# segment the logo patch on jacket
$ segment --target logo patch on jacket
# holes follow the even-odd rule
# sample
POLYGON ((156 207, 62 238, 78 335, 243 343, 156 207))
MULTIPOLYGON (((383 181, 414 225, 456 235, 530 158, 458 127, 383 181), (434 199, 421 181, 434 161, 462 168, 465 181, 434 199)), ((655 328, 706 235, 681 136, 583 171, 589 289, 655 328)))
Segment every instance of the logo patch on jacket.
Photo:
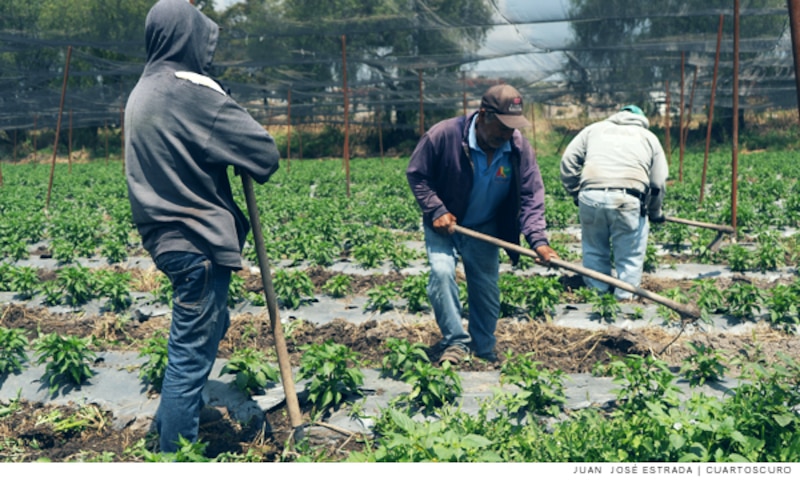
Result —
POLYGON ((509 173, 509 168, 504 166, 500 166, 497 170, 495 177, 497 179, 507 179, 510 172, 509 173))

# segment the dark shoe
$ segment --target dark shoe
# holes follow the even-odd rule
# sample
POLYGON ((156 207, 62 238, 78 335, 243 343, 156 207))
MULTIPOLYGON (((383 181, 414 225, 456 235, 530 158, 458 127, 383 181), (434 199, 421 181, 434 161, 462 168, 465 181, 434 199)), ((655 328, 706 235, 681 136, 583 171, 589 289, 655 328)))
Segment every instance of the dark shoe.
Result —
POLYGON ((481 354, 476 354, 475 356, 487 362, 492 363, 497 363, 499 360, 496 354, 492 351, 481 354))
POLYGON ((200 410, 199 419, 200 425, 203 426, 214 423, 218 422, 223 419, 227 412, 226 407, 222 406, 214 406, 206 405, 200 410))
POLYGON ((451 366, 456 366, 464 360, 468 356, 468 351, 463 347, 459 345, 452 345, 447 347, 439 359, 438 363, 441 367, 445 362, 449 362, 451 366))

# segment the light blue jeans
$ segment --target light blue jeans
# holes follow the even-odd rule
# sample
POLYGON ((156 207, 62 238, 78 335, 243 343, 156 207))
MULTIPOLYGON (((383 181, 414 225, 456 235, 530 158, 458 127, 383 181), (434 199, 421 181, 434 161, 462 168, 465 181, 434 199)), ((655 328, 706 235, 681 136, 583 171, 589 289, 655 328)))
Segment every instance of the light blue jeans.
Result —
POLYGON ((200 411, 203 406, 202 393, 217 355, 219 344, 229 327, 230 319, 227 303, 228 289, 231 277, 231 269, 213 264, 206 256, 187 252, 169 252, 158 256, 155 260, 156 266, 170 278, 173 288, 173 309, 168 345, 168 361, 162 387, 160 404, 156 416, 156 426, 159 434, 161 451, 167 453, 177 452, 179 435, 192 443, 198 440, 200 411))
MULTIPOLYGON (((611 276, 612 272, 612 262, 611 255, 613 250, 613 266, 618 279, 639 288, 641 282, 650 224, 645 216, 640 215, 640 200, 619 189, 608 189, 604 190, 582 190, 579 194, 579 212, 582 230, 583 267, 611 276)), ((584 276, 584 284, 605 294, 611 286, 604 282, 584 276)), ((615 287, 614 294, 617 299, 623 300, 633 298, 633 293, 615 287)))
MULTIPOLYGON (((429 226, 425 226, 425 240, 430 269, 430 274, 427 292, 439 327, 443 337, 442 346, 459 345, 470 349, 479 356, 493 353, 496 342, 495 331, 500 310, 499 271, 499 248, 493 244, 456 233, 452 235, 443 235, 438 233, 429 226), (464 330, 462 320, 462 308, 459 298, 459 290, 456 279, 456 268, 459 257, 463 263, 467 283, 468 305, 468 332, 464 330)), ((482 233, 493 236, 497 235, 492 222, 473 229, 482 233)))

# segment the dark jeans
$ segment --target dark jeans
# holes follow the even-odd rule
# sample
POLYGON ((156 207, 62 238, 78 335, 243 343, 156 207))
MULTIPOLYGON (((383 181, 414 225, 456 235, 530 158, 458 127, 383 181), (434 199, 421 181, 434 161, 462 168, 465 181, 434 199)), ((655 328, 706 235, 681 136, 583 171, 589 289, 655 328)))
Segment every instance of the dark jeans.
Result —
POLYGON ((169 277, 173 287, 173 310, 168 345, 168 362, 161 392, 161 400, 156 416, 156 425, 160 438, 161 452, 174 452, 178 450, 177 442, 180 436, 191 442, 197 442, 199 427, 199 414, 202 407, 202 392, 217 355, 219 344, 229 327, 230 319, 227 303, 228 291, 232 269, 215 265, 204 255, 185 252, 167 252, 154 259, 157 267, 169 277))

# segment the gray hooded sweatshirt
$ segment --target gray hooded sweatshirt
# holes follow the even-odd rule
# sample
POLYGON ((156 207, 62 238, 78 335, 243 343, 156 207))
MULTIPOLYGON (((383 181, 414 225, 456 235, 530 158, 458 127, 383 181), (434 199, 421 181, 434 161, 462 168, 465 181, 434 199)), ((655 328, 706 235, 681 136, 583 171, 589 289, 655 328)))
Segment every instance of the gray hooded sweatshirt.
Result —
POLYGON ((258 183, 266 182, 279 166, 279 154, 272 137, 207 74, 216 48, 219 29, 217 25, 185 0, 161 0, 150 9, 146 19, 146 42, 147 60, 141 77, 129 96, 125 113, 125 165, 129 197, 134 221, 142 238, 143 246, 154 258, 165 252, 183 251, 206 254, 216 264, 237 269, 242 267, 241 252, 250 226, 246 217, 234 201, 228 175, 229 165, 247 173, 258 183))
POLYGON ((592 124, 584 128, 567 146, 561 160, 561 179, 564 187, 570 195, 576 198, 581 188, 626 188, 649 194, 647 201, 647 210, 650 218, 662 217, 662 206, 668 174, 668 166, 663 148, 655 134, 648 130, 649 122, 646 117, 626 111, 621 111, 604 120, 592 124))

